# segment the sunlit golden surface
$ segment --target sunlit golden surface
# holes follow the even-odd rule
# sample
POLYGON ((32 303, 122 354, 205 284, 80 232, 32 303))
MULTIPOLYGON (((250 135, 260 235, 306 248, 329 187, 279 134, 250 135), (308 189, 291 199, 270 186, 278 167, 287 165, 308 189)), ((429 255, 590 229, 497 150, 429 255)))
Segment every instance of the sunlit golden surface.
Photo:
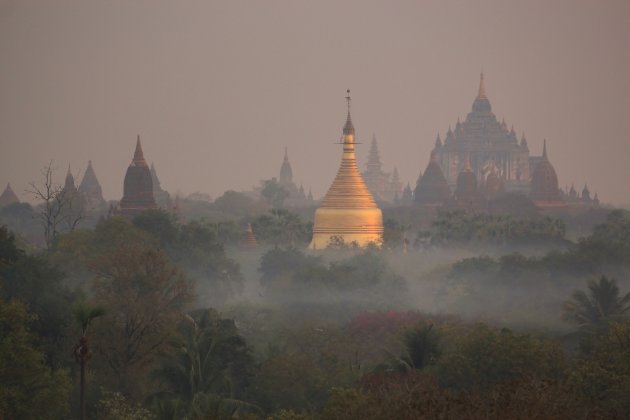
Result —
POLYGON ((336 177, 323 200, 321 206, 315 212, 312 243, 308 246, 312 249, 323 249, 327 247, 333 237, 333 241, 341 239, 346 245, 354 242, 363 247, 370 243, 374 243, 380 246, 382 239, 383 228, 381 211, 377 206, 362 177, 356 163, 354 144, 354 130, 348 113, 348 120, 344 129, 343 154, 341 164, 336 177))

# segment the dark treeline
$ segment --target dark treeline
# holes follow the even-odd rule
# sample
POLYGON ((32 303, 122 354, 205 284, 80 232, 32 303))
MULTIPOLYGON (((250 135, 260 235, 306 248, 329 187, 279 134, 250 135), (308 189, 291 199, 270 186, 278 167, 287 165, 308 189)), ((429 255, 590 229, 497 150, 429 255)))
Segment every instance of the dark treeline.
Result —
POLYGON ((47 251, 29 250, 6 226, 0 229, 0 419, 79 419, 81 364, 84 368, 86 418, 111 419, 212 419, 216 418, 275 419, 560 418, 627 418, 630 414, 630 212, 614 211, 579 242, 567 241, 565 224, 554 219, 451 212, 440 215, 431 227, 419 230, 392 219, 386 225, 385 247, 360 250, 339 242, 330 250, 311 253, 304 249, 310 238, 310 224, 292 212, 276 209, 251 218, 260 247, 242 249, 243 229, 239 221, 181 221, 163 211, 148 211, 132 220, 114 217, 93 222, 95 227, 59 233, 47 251), (546 250, 532 253, 513 253, 533 246, 546 250))

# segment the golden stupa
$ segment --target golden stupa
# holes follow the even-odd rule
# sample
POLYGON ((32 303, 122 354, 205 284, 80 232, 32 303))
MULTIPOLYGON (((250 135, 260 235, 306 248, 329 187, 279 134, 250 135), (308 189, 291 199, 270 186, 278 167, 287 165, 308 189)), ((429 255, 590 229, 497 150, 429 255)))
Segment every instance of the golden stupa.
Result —
POLYGON ((335 243, 341 240, 347 245, 355 243, 362 247, 372 243, 380 246, 382 242, 383 227, 381 210, 377 206, 361 175, 356 163, 354 137, 355 133, 350 114, 350 92, 348 89, 348 109, 347 120, 343 130, 343 153, 340 168, 320 207, 315 212, 312 241, 309 247, 313 249, 325 249, 331 242, 331 238, 335 243))

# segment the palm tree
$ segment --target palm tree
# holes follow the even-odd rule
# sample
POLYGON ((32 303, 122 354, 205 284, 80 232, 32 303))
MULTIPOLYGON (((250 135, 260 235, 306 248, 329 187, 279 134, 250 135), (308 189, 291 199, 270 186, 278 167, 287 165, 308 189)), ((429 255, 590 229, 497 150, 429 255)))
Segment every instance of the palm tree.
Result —
POLYGON ((441 352, 438 333, 433 328, 433 324, 427 325, 419 325, 412 329, 407 331, 402 338, 405 353, 400 356, 395 356, 385 349, 385 351, 389 358, 389 364, 377 367, 377 370, 384 368, 387 370, 392 370, 404 373, 409 372, 415 369, 422 370, 440 356, 441 352))
POLYGON ((204 310, 194 318, 187 314, 180 328, 180 337, 172 343, 175 353, 165 357, 160 368, 153 372, 153 377, 161 382, 163 390, 152 397, 160 418, 192 419, 206 416, 227 418, 246 411, 260 412, 259 408, 238 399, 238 388, 242 387, 251 361, 248 347, 243 339, 239 336, 233 321, 219 318, 215 311, 204 310))
POLYGON ((92 355, 86 335, 87 330, 93 319, 103 315, 105 312, 104 308, 97 306, 93 306, 82 300, 78 300, 74 302, 72 309, 76 320, 81 329, 81 336, 78 342, 74 347, 74 355, 76 360, 80 365, 80 416, 81 420, 85 420, 85 402, 84 398, 85 390, 85 367, 87 362, 92 356, 92 355))
POLYGON ((580 290, 573 291, 572 300, 564 302, 564 318, 569 321, 578 324, 582 329, 589 330, 598 329, 605 326, 609 320, 623 316, 630 313, 630 292, 620 297, 620 293, 616 280, 603 276, 597 281, 593 280, 588 283, 588 294, 580 290))

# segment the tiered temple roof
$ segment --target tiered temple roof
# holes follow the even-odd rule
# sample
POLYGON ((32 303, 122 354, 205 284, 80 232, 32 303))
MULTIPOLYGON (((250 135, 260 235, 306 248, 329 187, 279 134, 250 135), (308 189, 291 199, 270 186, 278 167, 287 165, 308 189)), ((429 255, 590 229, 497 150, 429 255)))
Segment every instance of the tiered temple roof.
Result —
POLYGON ((144 158, 139 136, 138 134, 136 147, 133 159, 127 170, 124 181, 124 195, 120 202, 120 213, 124 216, 133 217, 149 209, 156 209, 157 207, 153 193, 153 185, 151 172, 144 158))
POLYGON ((449 126, 443 145, 438 135, 435 146, 439 163, 450 186, 455 186, 459 174, 463 169, 466 157, 469 156, 472 170, 478 179, 485 179, 489 172, 491 164, 496 167, 498 176, 502 178, 509 190, 527 191, 530 172, 529 152, 524 135, 519 143, 513 126, 509 131, 504 121, 500 123, 492 112, 492 108, 486 92, 485 80, 482 72, 481 76, 478 93, 474 100, 471 111, 463 122, 458 121, 453 132, 449 126))

